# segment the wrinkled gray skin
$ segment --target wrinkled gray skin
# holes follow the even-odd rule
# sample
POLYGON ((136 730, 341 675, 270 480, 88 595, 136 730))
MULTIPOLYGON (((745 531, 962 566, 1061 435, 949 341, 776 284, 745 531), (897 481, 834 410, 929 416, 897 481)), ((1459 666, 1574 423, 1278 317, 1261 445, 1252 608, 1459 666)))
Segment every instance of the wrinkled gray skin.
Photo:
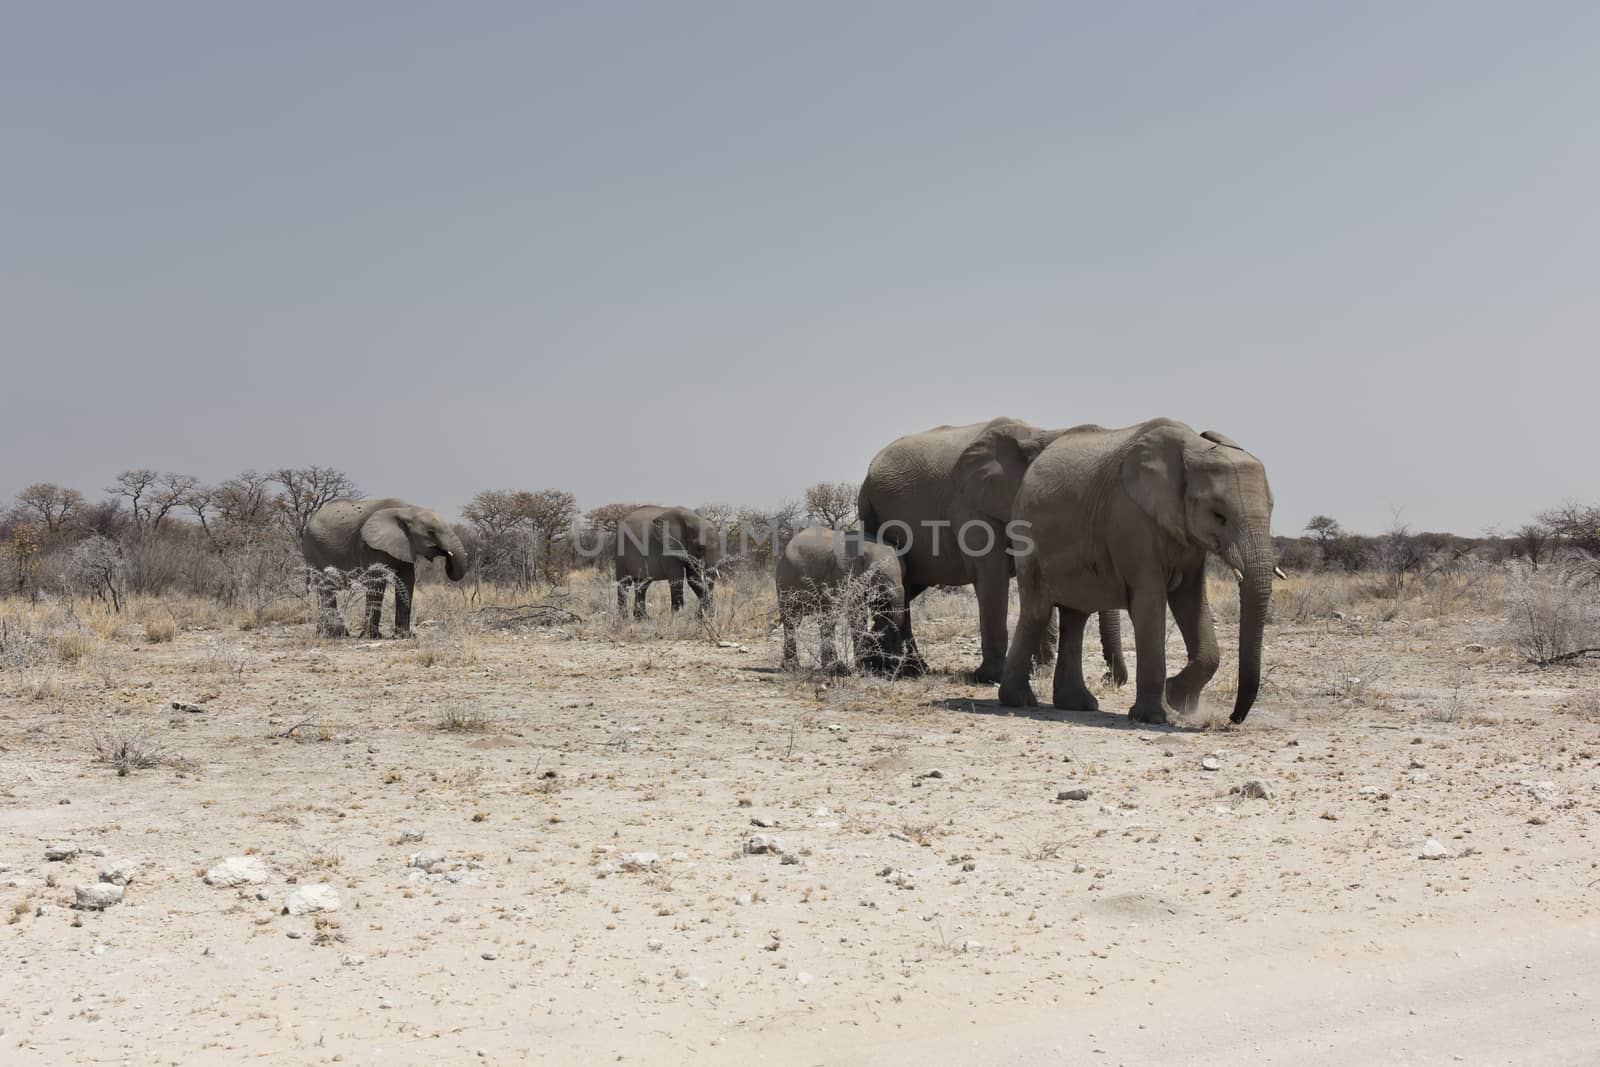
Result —
POLYGON ((1000 701, 1011 706, 1035 705, 1026 648, 1044 629, 1054 608, 1061 610, 1060 647, 1051 701, 1060 709, 1091 710, 1097 706, 1082 680, 1082 632, 1088 613, 1126 607, 1133 621, 1137 656, 1136 700, 1129 714, 1136 722, 1165 723, 1175 710, 1191 711, 1221 662, 1204 584, 1206 555, 1213 552, 1240 574, 1239 685, 1231 721, 1242 723, 1258 694, 1264 624, 1276 569, 1270 531, 1273 499, 1261 461, 1218 432, 1199 434, 1180 422, 1159 419, 1124 429, 1085 428, 1057 437, 1030 465, 1016 498, 1016 517, 1028 523, 1034 550, 1017 558, 1021 614, 1000 687, 1000 701), (1165 677, 1166 614, 1169 607, 1187 646, 1187 663, 1171 680, 1165 677))
MULTIPOLYGON (((394 626, 395 637, 409 635, 416 560, 444 558, 447 573, 452 581, 460 581, 468 567, 464 548, 450 525, 436 512, 392 498, 359 500, 339 499, 324 505, 311 519, 300 545, 307 564, 319 570, 330 566, 346 572, 381 563, 394 573, 397 589, 394 626)), ((363 636, 378 638, 381 609, 387 582, 368 587, 363 636)), ((342 637, 346 631, 336 612, 334 591, 327 587, 319 593, 322 607, 319 629, 325 634, 342 637)))
MULTIPOLYGON (((1015 497, 1029 464, 1065 430, 1044 430, 1016 419, 998 418, 985 423, 942 427, 898 438, 873 457, 859 493, 858 510, 863 529, 869 536, 906 549, 901 558, 908 603, 931 585, 974 586, 978 601, 982 659, 972 678, 979 683, 999 682, 1007 651, 1007 610, 1014 565, 1007 533, 1015 497), (969 531, 963 544, 956 535, 962 529, 969 531), (930 522, 948 523, 944 528, 927 527, 930 522), (909 546, 902 526, 910 527, 909 546)), ((1103 652, 1115 684, 1122 685, 1129 677, 1121 649, 1119 613, 1107 611, 1100 618, 1103 652)), ((927 669, 912 635, 909 610, 905 615, 902 637, 912 674, 927 669)), ((1055 638, 1047 629, 1029 649, 1041 664, 1055 655, 1055 638)))
POLYGON ((669 583, 673 613, 683 608, 685 582, 698 598, 698 616, 705 617, 710 610, 720 552, 719 532, 696 513, 686 508, 646 506, 635 509, 619 521, 616 569, 618 610, 626 612, 628 595, 632 590, 634 618, 644 618, 647 589, 651 582, 662 579, 669 583))
POLYGON ((854 640, 856 667, 872 673, 893 674, 902 662, 900 636, 906 603, 899 560, 893 547, 864 538, 858 531, 845 532, 817 527, 800 530, 777 558, 775 572, 777 599, 784 632, 783 663, 787 670, 798 666, 795 632, 802 619, 816 614, 821 634, 821 665, 824 670, 842 670, 835 648, 835 629, 843 617, 854 640))

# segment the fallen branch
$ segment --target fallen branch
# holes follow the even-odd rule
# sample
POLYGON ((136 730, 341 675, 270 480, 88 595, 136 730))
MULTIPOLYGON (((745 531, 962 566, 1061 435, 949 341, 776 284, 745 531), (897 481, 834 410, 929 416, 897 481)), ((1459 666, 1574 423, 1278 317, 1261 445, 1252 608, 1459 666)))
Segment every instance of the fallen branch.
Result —
POLYGON ((1590 654, 1600 654, 1600 648, 1590 647, 1546 658, 1539 658, 1531 659, 1530 662, 1540 666, 1547 666, 1576 659, 1590 654))
POLYGON ((549 626, 580 622, 580 616, 565 608, 549 603, 540 603, 505 607, 493 606, 481 608, 471 613, 471 617, 482 627, 494 629, 505 629, 520 625, 537 626, 549 626))

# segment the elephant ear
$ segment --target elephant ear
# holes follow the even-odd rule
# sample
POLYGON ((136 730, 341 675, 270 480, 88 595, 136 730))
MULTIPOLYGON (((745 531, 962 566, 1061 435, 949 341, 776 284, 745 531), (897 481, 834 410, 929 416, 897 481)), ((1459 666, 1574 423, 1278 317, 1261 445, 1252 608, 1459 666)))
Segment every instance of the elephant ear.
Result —
POLYGON ((1180 543, 1186 542, 1188 538, 1184 516, 1185 472, 1183 443, 1159 432, 1143 434, 1135 441, 1123 460, 1121 474, 1125 488, 1138 506, 1153 519, 1166 535, 1180 543))
POLYGON ((988 423, 975 441, 960 454, 953 468, 952 477, 958 497, 981 514, 1003 521, 1010 519, 1014 500, 1028 467, 1050 443, 1060 436, 1061 431, 1046 431, 1016 419, 998 418, 988 423))
POLYGON ((365 521, 361 528, 362 541, 372 550, 400 561, 414 562, 415 556, 410 535, 408 508, 386 508, 376 512, 365 521))
POLYGON ((1237 449, 1243 451, 1243 447, 1227 436, 1217 431, 1208 430, 1203 432, 1199 435, 1205 439, 1226 447, 1237 449))

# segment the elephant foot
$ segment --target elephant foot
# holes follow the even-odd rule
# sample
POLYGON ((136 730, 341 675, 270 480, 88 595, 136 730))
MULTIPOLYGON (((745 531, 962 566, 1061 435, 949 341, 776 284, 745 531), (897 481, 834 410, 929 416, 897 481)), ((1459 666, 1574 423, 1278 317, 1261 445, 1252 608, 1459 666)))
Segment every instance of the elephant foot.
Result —
POLYGON ((999 666, 983 664, 970 673, 969 677, 972 683, 978 685, 990 685, 1003 683, 1003 669, 999 666))
POLYGON ((1063 686, 1055 688, 1052 698, 1052 705, 1060 710, 1090 712, 1099 711, 1098 700, 1084 687, 1075 688, 1063 686))
POLYGON ((1160 702, 1136 702, 1129 712, 1129 716, 1132 721, 1145 724, 1160 725, 1165 725, 1170 722, 1169 716, 1176 713, 1162 701, 1160 702))
POLYGON ((1038 707, 1038 700, 1029 683, 1025 679, 1019 684, 1002 683, 999 690, 999 699, 1002 704, 1011 707, 1038 707))
POLYGON ((912 678, 918 678, 927 674, 929 670, 928 663, 919 655, 911 655, 899 658, 894 671, 899 677, 912 678))

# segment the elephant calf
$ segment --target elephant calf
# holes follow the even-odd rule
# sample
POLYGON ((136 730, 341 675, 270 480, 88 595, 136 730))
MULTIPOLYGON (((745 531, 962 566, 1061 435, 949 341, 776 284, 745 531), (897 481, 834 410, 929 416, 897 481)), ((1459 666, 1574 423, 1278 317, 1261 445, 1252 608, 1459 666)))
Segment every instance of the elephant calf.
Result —
POLYGON ((686 582, 698 598, 698 614, 704 618, 710 611, 720 553, 718 530, 695 512, 686 508, 646 506, 630 511, 618 523, 616 568, 618 611, 626 612, 629 593, 633 594, 633 617, 644 618, 647 589, 652 581, 665 580, 669 584, 672 611, 680 611, 684 602, 683 588, 686 582))
POLYGON ((906 601, 899 558, 893 548, 854 531, 844 532, 822 528, 807 528, 796 535, 777 558, 775 574, 778 602, 784 633, 783 664, 790 670, 798 665, 795 629, 806 616, 817 615, 821 637, 821 657, 823 670, 843 669, 835 648, 835 630, 841 618, 846 620, 858 668, 874 673, 897 673, 904 659, 901 638, 906 601))
MULTIPOLYGON (((359 500, 341 499, 328 502, 311 518, 301 542, 303 557, 317 571, 330 567, 346 572, 380 565, 393 574, 396 584, 394 632, 397 637, 409 635, 416 560, 444 558, 448 577, 459 582, 465 574, 467 561, 463 545, 449 524, 436 512, 389 498, 359 500)), ((345 628, 337 613, 334 588, 325 584, 319 590, 320 607, 319 630, 327 636, 344 636, 345 628)), ((367 585, 363 636, 377 639, 382 605, 388 579, 367 585)))

